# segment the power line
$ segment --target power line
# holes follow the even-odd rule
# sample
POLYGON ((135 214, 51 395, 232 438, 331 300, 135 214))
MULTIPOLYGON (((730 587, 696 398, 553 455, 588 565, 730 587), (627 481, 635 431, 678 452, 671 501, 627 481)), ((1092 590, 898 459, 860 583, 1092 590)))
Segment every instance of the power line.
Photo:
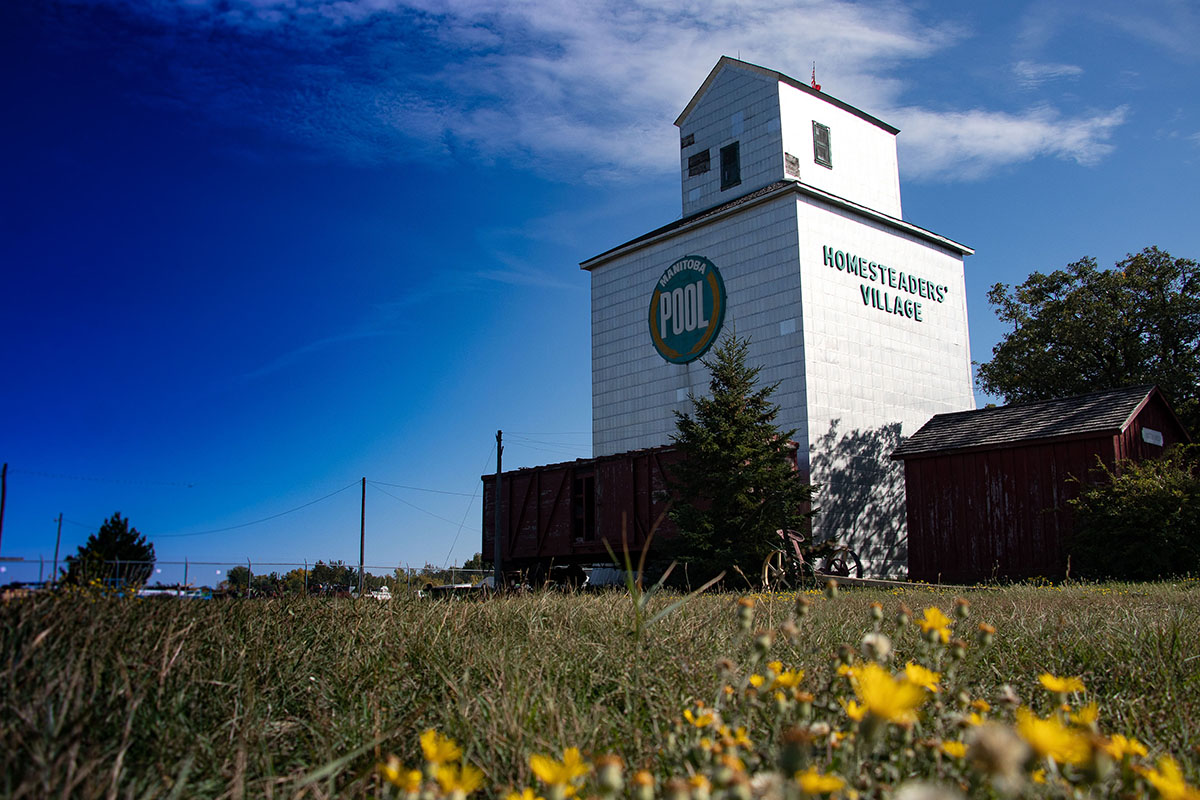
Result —
POLYGON ((175 486, 185 488, 194 488, 194 482, 182 482, 104 477, 73 475, 25 469, 11 469, 15 473, 63 479, 74 480, 140 485, 175 486))
MULTIPOLYGON (((481 480, 476 482, 472 498, 465 511, 461 522, 444 561, 443 568, 447 566, 449 561, 452 556, 453 550, 461 533, 474 502, 474 499, 482 482, 481 480)), ((485 460, 485 464, 481 468, 480 472, 486 469, 496 448, 496 444, 493 443, 485 460)))
POLYGON ((378 486, 387 486, 395 488, 432 493, 465 497, 474 497, 474 495, 460 492, 432 489, 377 481, 368 479, 368 483, 378 486))
POLYGON ((429 511, 416 505, 385 490, 377 487, 378 491, 398 501, 432 517, 457 526, 459 523, 429 511))
POLYGON ((205 535, 239 529, 257 524, 281 517, 328 499, 349 489, 358 486, 360 482, 356 480, 346 486, 336 491, 288 510, 253 521, 222 528, 196 532, 173 534, 155 534, 155 538, 175 538, 205 535))

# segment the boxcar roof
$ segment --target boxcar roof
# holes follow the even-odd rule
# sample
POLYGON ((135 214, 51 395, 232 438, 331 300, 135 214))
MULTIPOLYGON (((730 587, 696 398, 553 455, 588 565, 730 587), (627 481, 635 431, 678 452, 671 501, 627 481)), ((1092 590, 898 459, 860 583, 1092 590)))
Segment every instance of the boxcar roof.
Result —
POLYGON ((964 449, 1004 447, 1037 440, 1120 433, 1158 390, 1154 385, 1140 385, 1065 398, 936 415, 891 453, 894 460, 964 449))

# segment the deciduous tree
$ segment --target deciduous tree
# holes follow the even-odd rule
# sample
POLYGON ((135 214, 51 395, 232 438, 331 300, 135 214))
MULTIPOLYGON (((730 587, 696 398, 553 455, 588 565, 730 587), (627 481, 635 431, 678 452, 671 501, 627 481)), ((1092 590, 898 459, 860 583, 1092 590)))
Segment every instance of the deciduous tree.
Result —
POLYGON ((1194 260, 1175 257, 1153 246, 1123 259, 1110 270, 1101 270, 1093 258, 1085 258, 1050 273, 1033 272, 1020 286, 994 285, 988 295, 998 318, 1013 327, 993 349, 993 359, 977 366, 979 388, 1013 402, 1047 399, 1138 384, 1158 384, 1191 434, 1200 433, 1200 265, 1194 260))

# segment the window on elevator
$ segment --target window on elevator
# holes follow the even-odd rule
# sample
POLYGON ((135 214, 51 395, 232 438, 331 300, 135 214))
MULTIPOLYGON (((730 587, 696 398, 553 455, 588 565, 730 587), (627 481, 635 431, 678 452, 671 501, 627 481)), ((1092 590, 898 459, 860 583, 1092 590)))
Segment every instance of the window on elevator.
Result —
POLYGON ((740 153, 739 142, 735 142, 720 149, 721 176, 721 191, 737 185, 741 183, 740 170, 740 153))
POLYGON ((813 120, 814 162, 828 168, 832 168, 830 131, 829 127, 813 120))

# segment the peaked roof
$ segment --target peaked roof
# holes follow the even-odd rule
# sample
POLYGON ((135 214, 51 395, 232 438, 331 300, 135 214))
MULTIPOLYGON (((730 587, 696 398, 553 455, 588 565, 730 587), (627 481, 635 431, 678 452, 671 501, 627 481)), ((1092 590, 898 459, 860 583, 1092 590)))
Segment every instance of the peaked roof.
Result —
POLYGON ((1123 431, 1154 394, 1162 395, 1155 385, 1140 385, 1065 398, 936 415, 892 453, 893 460, 965 449, 995 449, 1037 440, 1100 434, 1115 434, 1123 431))
POLYGON ((722 56, 676 120, 674 124, 678 127, 690 113, 723 68, 730 66, 757 73, 765 77, 784 83, 851 113, 873 124, 894 135, 899 133, 899 129, 867 113, 780 72, 727 56, 722 56))

